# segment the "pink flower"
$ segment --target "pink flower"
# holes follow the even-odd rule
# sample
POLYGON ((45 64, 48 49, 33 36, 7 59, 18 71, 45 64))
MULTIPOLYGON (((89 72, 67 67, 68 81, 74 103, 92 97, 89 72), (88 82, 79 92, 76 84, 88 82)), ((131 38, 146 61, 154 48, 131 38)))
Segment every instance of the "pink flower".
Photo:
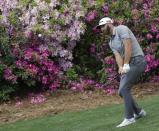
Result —
POLYGON ((157 33, 156 38, 157 39, 159 39, 159 33, 157 33))
POLYGON ((27 71, 33 75, 36 75, 38 72, 38 67, 37 67, 34 65, 33 64, 29 64, 28 66, 27 64, 27 71))
POLYGON ((24 33, 25 37, 30 38, 33 36, 33 32, 29 30, 26 30, 24 33))
POLYGON ((48 82, 48 78, 46 76, 42 76, 42 84, 46 85, 48 82))
POLYGON ((106 94, 111 95, 115 93, 115 89, 114 89, 111 87, 107 87, 107 90, 106 88, 105 93, 108 93, 106 94))
POLYGON ((76 91, 77 89, 78 88, 74 86, 70 88, 72 89, 70 90, 76 91))
POLYGON ((102 88, 101 84, 97 83, 96 82, 95 87, 98 89, 102 88))
POLYGON ((147 65, 144 72, 149 72, 150 71, 150 67, 147 65))
POLYGON ((96 26, 92 28, 92 31, 95 33, 100 33, 102 31, 96 27, 98 26, 96 26))
POLYGON ((107 58, 109 59, 105 59, 105 64, 106 64, 110 65, 115 63, 115 60, 112 58, 107 58))
POLYGON ((107 16, 109 11, 109 8, 107 4, 106 4, 102 7, 102 11, 103 11, 105 16, 107 16))
POLYGON ((147 39, 152 39, 154 37, 149 33, 146 35, 147 39))
POLYGON ((148 8, 148 6, 145 2, 143 5, 143 9, 147 10, 148 8))
POLYGON ((154 32, 158 32, 157 28, 155 24, 152 24, 151 27, 151 31, 154 32))
POLYGON ((17 82, 17 76, 16 76, 13 74, 11 69, 7 68, 5 70, 4 68, 4 72, 3 76, 5 80, 10 81, 14 84, 17 82))
POLYGON ((41 93, 39 94, 33 94, 29 95, 30 103, 33 104, 38 104, 43 102, 47 99, 44 97, 45 96, 41 94, 41 93))
POLYGON ((87 18, 85 18, 87 22, 91 22, 92 21, 95 19, 97 15, 97 11, 95 10, 90 12, 89 12, 86 17, 87 18))
POLYGON ((154 56, 148 54, 148 55, 145 56, 145 58, 147 62, 152 62, 150 61, 154 60, 154 56))
POLYGON ((18 107, 24 104, 22 103, 24 102, 19 101, 18 100, 15 104, 16 107, 18 107))
POLYGON ((24 59, 29 60, 32 58, 33 50, 34 49, 31 48, 27 49, 24 53, 24 59))
POLYGON ((48 87, 52 90, 50 91, 55 91, 60 85, 59 81, 55 81, 48 87))

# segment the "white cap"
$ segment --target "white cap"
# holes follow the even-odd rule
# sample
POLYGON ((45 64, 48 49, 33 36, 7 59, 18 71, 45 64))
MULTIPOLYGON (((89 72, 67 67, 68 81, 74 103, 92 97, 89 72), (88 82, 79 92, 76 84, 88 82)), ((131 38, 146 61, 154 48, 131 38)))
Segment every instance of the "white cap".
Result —
POLYGON ((98 26, 105 25, 107 23, 113 23, 113 20, 112 19, 108 17, 103 17, 105 18, 102 18, 99 22, 98 26))

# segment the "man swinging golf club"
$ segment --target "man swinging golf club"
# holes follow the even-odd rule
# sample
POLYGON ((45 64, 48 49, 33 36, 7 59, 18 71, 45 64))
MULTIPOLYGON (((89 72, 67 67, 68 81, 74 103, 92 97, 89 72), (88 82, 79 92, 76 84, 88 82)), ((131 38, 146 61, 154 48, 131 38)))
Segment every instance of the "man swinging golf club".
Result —
POLYGON ((120 96, 124 99, 125 111, 125 116, 123 121, 116 127, 122 127, 136 122, 135 118, 136 119, 142 117, 146 115, 146 112, 141 108, 140 108, 134 100, 131 94, 131 89, 132 87, 138 79, 144 70, 146 66, 146 62, 144 58, 144 54, 136 38, 132 32, 128 27, 124 25, 114 26, 113 23, 114 23, 112 19, 108 17, 104 17, 99 21, 99 25, 96 27, 101 30, 102 33, 108 36, 110 36, 110 40, 109 45, 115 57, 118 67, 118 72, 121 76, 119 88, 118 92, 120 96))

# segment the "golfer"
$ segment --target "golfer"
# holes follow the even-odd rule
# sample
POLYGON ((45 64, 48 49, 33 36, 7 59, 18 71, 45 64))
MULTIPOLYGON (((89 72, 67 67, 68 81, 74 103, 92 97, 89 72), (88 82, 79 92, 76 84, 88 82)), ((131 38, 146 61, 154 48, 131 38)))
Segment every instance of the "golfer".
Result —
POLYGON ((108 17, 104 17, 99 21, 99 25, 96 27, 102 30, 100 31, 105 35, 110 37, 110 40, 109 45, 115 57, 118 67, 118 73, 121 75, 119 88, 118 92, 119 94, 123 99, 124 100, 125 112, 124 120, 116 127, 122 127, 136 122, 136 119, 142 117, 146 115, 146 112, 141 108, 140 108, 134 100, 131 94, 131 89, 132 87, 138 79, 144 70, 146 66, 146 62, 144 58, 144 54, 136 38, 132 32, 128 27, 124 25, 114 26, 113 21, 112 19, 108 17))

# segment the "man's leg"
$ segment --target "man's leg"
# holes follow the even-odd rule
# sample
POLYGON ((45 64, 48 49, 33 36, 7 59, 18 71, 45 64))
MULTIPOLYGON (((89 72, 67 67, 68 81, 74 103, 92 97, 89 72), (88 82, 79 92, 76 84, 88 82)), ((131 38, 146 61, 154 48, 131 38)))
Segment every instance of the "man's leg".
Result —
POLYGON ((124 78, 120 81, 119 91, 118 92, 120 96, 124 99, 125 113, 125 118, 129 119, 135 116, 133 115, 134 113, 133 100, 132 96, 130 92, 131 91, 130 87, 129 87, 126 85, 127 81, 126 80, 128 79, 124 78))
POLYGON ((128 125, 136 122, 134 116, 134 111, 133 106, 132 102, 133 104, 133 100, 130 90, 132 88, 130 88, 126 85, 127 81, 126 77, 123 79, 121 79, 120 84, 119 91, 119 95, 124 99, 125 113, 125 117, 121 124, 120 124, 116 127, 121 127, 126 126, 128 125))
POLYGON ((126 126, 135 122, 136 122, 134 116, 134 112, 135 114, 134 108, 137 109, 138 109, 135 103, 131 94, 131 87, 133 86, 130 82, 129 80, 132 80, 128 78, 132 78, 127 76, 129 75, 128 74, 124 74, 126 75, 123 75, 120 82, 119 91, 119 95, 124 99, 125 113, 125 119, 122 121, 123 122, 116 127, 121 127, 126 126))
POLYGON ((134 112, 134 113, 138 115, 141 111, 142 110, 134 99, 132 100, 132 104, 134 112))

